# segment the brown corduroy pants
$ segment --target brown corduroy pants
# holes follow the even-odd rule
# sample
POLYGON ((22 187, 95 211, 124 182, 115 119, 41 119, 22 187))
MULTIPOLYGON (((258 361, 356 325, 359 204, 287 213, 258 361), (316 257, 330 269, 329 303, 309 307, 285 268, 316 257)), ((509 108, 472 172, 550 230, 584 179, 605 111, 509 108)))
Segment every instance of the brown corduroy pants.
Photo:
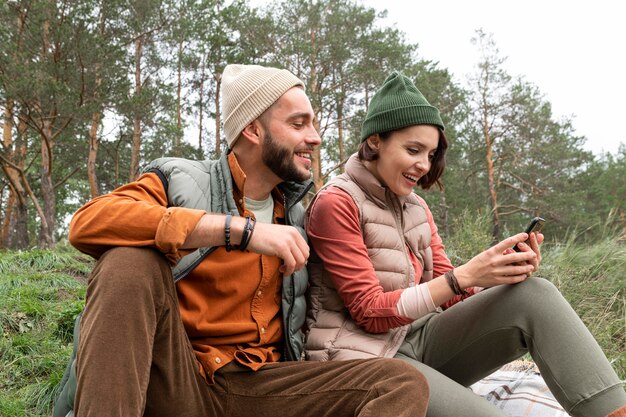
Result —
POLYGON ((152 249, 120 247, 110 250, 101 257, 89 280, 86 307, 82 317, 77 360, 78 383, 75 404, 75 416, 255 416, 373 416, 404 416, 417 417, 425 415, 428 401, 428 386, 423 376, 412 366, 397 359, 383 359, 330 362, 284 362, 266 365, 256 373, 231 363, 215 374, 215 384, 209 384, 200 376, 199 367, 179 316, 178 303, 170 268, 162 256, 152 249))

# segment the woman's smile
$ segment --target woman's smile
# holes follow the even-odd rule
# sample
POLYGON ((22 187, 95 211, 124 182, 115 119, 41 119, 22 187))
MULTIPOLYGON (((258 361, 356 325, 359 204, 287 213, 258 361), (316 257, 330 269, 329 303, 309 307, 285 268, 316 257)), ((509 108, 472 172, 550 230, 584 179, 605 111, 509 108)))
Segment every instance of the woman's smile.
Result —
POLYGON ((416 125, 392 132, 390 136, 384 139, 379 136, 375 136, 368 138, 370 146, 378 150, 378 159, 365 164, 378 180, 396 194, 402 196, 410 194, 421 178, 429 172, 433 156, 437 149, 439 141, 439 131, 434 125, 416 125))

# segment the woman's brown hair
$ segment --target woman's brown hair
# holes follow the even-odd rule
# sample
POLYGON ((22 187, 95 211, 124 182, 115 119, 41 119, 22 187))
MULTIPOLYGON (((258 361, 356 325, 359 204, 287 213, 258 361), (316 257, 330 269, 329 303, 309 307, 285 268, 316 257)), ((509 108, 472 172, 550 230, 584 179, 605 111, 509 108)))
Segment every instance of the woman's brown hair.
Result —
MULTIPOLYGON (((443 189, 443 185, 440 179, 443 174, 445 167, 445 154, 448 147, 448 142, 444 132, 440 127, 435 126, 439 132, 439 139, 437 148, 434 154, 430 169, 428 173, 419 179, 417 185, 426 190, 435 184, 441 189, 443 189)), ((362 161, 373 161, 379 158, 378 150, 371 148, 366 138, 359 146, 358 151, 358 158, 362 161)), ((382 142, 389 139, 396 130, 384 132, 377 134, 382 142)))

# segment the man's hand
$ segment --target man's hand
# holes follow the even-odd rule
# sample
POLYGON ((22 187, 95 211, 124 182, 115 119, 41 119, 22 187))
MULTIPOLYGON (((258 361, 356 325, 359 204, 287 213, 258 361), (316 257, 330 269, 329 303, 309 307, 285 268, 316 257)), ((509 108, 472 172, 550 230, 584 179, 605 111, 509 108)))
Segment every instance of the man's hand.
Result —
POLYGON ((309 247, 307 243, 295 227, 283 225, 256 223, 255 230, 248 246, 248 250, 265 255, 277 256, 284 261, 280 269, 284 275, 290 275, 295 271, 302 269, 305 266, 309 256, 309 247))
MULTIPOLYGON (((309 256, 309 247, 305 240, 300 234, 295 227, 283 225, 256 223, 254 232, 246 250, 265 255, 276 256, 283 260, 283 264, 280 270, 284 275, 290 275, 295 271, 302 269, 305 265, 309 256)), ((212 246, 221 246, 225 244, 225 215, 219 214, 205 214, 200 220, 193 231, 188 236, 181 249, 188 249, 212 246)), ((236 245, 240 243, 246 219, 236 215, 231 222, 231 244, 236 245)))

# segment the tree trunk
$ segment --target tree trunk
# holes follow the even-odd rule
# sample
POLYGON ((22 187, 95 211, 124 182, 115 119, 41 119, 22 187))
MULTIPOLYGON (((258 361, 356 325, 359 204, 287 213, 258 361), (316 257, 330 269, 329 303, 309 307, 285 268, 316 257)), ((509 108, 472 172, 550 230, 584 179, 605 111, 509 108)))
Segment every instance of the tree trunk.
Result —
POLYGON ((43 210, 44 218, 41 219, 39 242, 38 246, 41 248, 53 248, 55 245, 54 232, 54 228, 56 209, 56 199, 53 180, 53 140, 51 120, 44 120, 41 135, 41 158, 42 162, 41 169, 41 193, 44 205, 43 210))
MULTIPOLYGON (((28 196, 26 191, 23 187, 19 169, 23 169, 26 152, 25 145, 25 141, 20 140, 13 142, 13 114, 14 104, 12 100, 8 99, 5 106, 3 130, 3 141, 6 157, 13 166, 3 163, 2 169, 10 184, 9 193, 5 214, 4 223, 2 227, 1 246, 12 249, 27 249, 29 245, 29 241, 27 225, 28 216, 27 203, 28 196), (17 145, 16 153, 14 151, 14 145, 17 145)), ((18 127, 18 135, 25 133, 26 125, 22 121, 18 127)))
POLYGON ((101 118, 101 111, 95 111, 92 115, 89 137, 89 149, 87 165, 87 171, 90 190, 91 198, 96 198, 99 194, 99 190, 96 169, 97 155, 99 143, 98 138, 98 130, 101 118))
MULTIPOLYGON (((14 224, 14 228, 15 237, 13 242, 15 249, 27 249, 30 245, 30 240, 28 230, 28 190, 22 187, 17 200, 18 204, 15 211, 14 224)), ((27 143, 26 136, 28 128, 24 117, 20 117, 18 123, 17 136, 16 147, 15 145, 17 165, 23 172, 27 155, 27 143)), ((36 202, 34 202, 36 207, 36 202)))
MULTIPOLYGON (((12 231, 12 222, 13 210, 15 205, 16 195, 12 187, 9 187, 9 193, 6 205, 4 201, 0 202, 0 206, 5 207, 4 214, 2 229, 2 235, 0 238, 0 248, 10 248, 10 240, 13 234, 12 231)), ((4 194, 4 189, 2 189, 0 194, 3 198, 4 194)))
MULTIPOLYGON (((324 183, 322 172, 321 163, 321 148, 317 147, 314 151, 312 155, 312 169, 314 186, 316 192, 321 189, 324 183)), ((319 133, 320 129, 320 123, 316 112, 313 122, 315 128, 319 133)))
MULTIPOLYGON (((54 248, 54 235, 53 237, 55 210, 55 192, 52 178, 53 168, 53 122, 56 116, 56 110, 54 105, 51 105, 52 110, 48 112, 49 117, 42 118, 40 130, 41 149, 40 189, 43 202, 43 212, 40 212, 40 229, 38 243, 39 248, 54 248)), ((50 22, 47 18, 43 25, 42 50, 42 59, 47 60, 49 53, 50 45, 49 40, 50 22)), ((37 105, 42 115, 44 115, 44 107, 40 101, 37 105)))
POLYGON ((174 155, 180 158, 181 154, 182 116, 181 91, 182 93, 182 70, 183 48, 183 43, 182 40, 179 44, 178 58, 177 73, 177 102, 176 106, 177 116, 177 130, 175 138, 174 149, 174 155))
POLYGON ((219 158, 221 154, 221 112, 220 107, 221 85, 221 73, 217 73, 215 78, 216 80, 215 106, 215 131, 216 129, 215 138, 215 149, 216 157, 219 158))
MULTIPOLYGON (((5 248, 16 249, 26 249, 28 246, 28 237, 27 230, 16 226, 27 223, 18 218, 22 215, 27 215, 26 195, 21 184, 21 179, 17 170, 2 161, 2 170, 9 181, 9 194, 4 217, 0 245, 5 248)), ((14 143, 13 138, 14 117, 13 119, 14 102, 11 98, 7 98, 5 106, 3 129, 3 143, 6 157, 12 163, 23 168, 23 160, 16 160, 13 150, 14 143)), ((16 19, 17 33, 22 33, 22 29, 24 24, 24 14, 19 14, 16 19)), ((21 36, 18 36, 16 44, 16 51, 13 55, 13 59, 17 64, 17 51, 21 49, 21 36)))
POLYGON ((496 187, 495 182, 495 173, 493 157, 493 142, 490 136, 488 114, 486 106, 483 111, 483 131, 486 147, 486 158, 488 181, 488 186, 492 211, 493 226, 492 235, 494 241, 499 240, 501 231, 496 187))
MULTIPOLYGON (((131 164, 130 168, 129 181, 133 181, 138 177, 139 171, 139 166, 141 142, 141 127, 142 121, 139 109, 135 109, 135 113, 133 119, 133 134, 131 156, 131 164)), ((139 98, 142 90, 141 77, 141 63, 143 43, 143 39, 141 35, 135 41, 135 97, 139 98)))
MULTIPOLYGON (((3 128, 3 145, 7 159, 13 162, 12 154, 13 140, 13 100, 7 98, 5 106, 3 128)), ((10 185, 8 199, 5 212, 5 216, 3 220, 2 234, 0 243, 2 247, 9 247, 9 227, 11 220, 16 198, 16 191, 14 187, 10 185)), ((11 172, 10 174, 11 167, 3 163, 2 168, 10 184, 16 181, 10 179, 11 172)))
POLYGON ((30 246, 28 231, 28 212, 27 205, 17 204, 15 207, 15 211, 13 216, 12 223, 13 236, 10 241, 10 248, 18 250, 27 250, 30 246))
POLYGON ((117 142, 115 148, 115 158, 114 156, 115 164, 115 180, 114 184, 117 186, 121 185, 120 184, 120 156, 119 158, 120 151, 119 151, 122 141, 123 137, 122 133, 120 133, 120 137, 117 142))
POLYGON ((27 205, 20 202, 20 199, 16 198, 16 193, 11 190, 7 204, 3 228, 3 234, 2 247, 15 250, 25 250, 29 248, 28 229, 28 214, 27 205))
MULTIPOLYGON (((102 111, 100 110, 100 89, 102 81, 101 68, 101 64, 98 62, 95 67, 95 83, 93 95, 93 102, 99 109, 92 113, 91 123, 89 135, 89 148, 87 166, 88 181, 90 188, 90 193, 92 199, 99 195, 99 190, 96 170, 97 156, 99 144, 98 133, 102 117, 102 111)), ((102 37, 106 36, 106 22, 105 15, 101 9, 100 14, 100 21, 99 32, 102 37)))
POLYGON ((341 164, 339 168, 340 169, 340 173, 344 173, 345 169, 345 165, 342 163, 345 159, 344 140, 343 117, 345 90, 343 83, 342 82, 341 93, 341 97, 338 101, 337 108, 337 117, 338 139, 339 157, 339 161, 341 164))
MULTIPOLYGON (((317 72, 315 63, 316 61, 316 33, 315 29, 312 29, 310 34, 311 38, 311 47, 312 51, 311 56, 310 86, 311 96, 314 102, 318 94, 317 83, 317 72)), ((323 185, 324 180, 323 178, 321 166, 321 148, 317 146, 312 155, 312 173, 315 191, 317 192, 323 185)), ((320 132, 319 108, 314 108, 314 117, 313 124, 318 133, 320 132)))
POLYGON ((199 127, 198 142, 198 154, 199 158, 203 158, 203 147, 202 143, 203 137, 203 121, 204 99, 203 101, 204 95, 204 72, 203 70, 201 77, 199 89, 199 118, 198 123, 199 127))

